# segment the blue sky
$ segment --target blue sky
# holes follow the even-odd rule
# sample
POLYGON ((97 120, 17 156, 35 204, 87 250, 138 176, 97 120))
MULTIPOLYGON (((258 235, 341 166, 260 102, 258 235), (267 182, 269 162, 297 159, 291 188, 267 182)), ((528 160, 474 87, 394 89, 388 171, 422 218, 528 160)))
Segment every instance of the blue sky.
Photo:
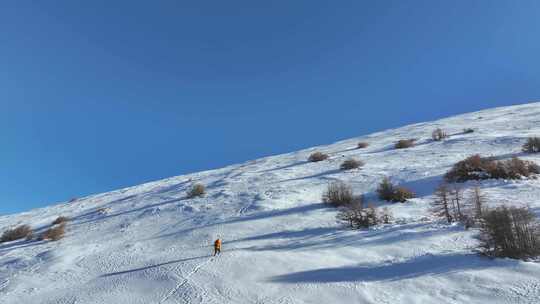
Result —
POLYGON ((12 213, 78 197, 190 172, 221 167, 225 165, 327 143, 384 129, 470 111, 537 100, 540 95, 540 25, 538 1, 151 1, 43 1, 7 0, 0 3, 0 209, 0 213, 12 213))

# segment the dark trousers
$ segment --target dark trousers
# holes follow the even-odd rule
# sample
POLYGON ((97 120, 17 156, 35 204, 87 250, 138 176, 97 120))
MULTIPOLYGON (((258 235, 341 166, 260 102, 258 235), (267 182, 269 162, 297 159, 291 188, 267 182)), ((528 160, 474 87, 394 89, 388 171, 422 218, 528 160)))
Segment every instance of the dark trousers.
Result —
POLYGON ((220 248, 215 247, 214 250, 214 256, 221 253, 221 252, 220 248))

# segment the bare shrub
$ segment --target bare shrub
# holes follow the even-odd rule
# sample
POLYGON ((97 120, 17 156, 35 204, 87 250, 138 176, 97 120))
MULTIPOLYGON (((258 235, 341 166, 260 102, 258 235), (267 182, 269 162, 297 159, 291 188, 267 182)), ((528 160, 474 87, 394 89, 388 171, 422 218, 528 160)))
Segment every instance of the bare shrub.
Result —
POLYGON ((190 190, 189 189, 187 196, 189 197, 187 198, 192 198, 199 197, 204 195, 206 190, 204 185, 203 184, 197 183, 198 184, 194 184, 190 190))
POLYGON ((388 224, 392 220, 392 216, 390 212, 387 208, 384 208, 382 212, 378 212, 373 206, 368 206, 367 208, 363 208, 361 204, 356 204, 354 203, 349 205, 342 207, 337 215, 338 220, 346 222, 349 227, 353 229, 367 228, 381 223, 388 224))
POLYGON ((384 207, 380 213, 379 216, 379 221, 384 224, 389 224, 393 219, 392 213, 390 211, 387 207, 384 207))
POLYGON ((535 215, 528 208, 509 207, 504 206, 491 210, 484 212, 480 238, 482 251, 488 256, 501 257, 507 257, 519 259, 524 259, 534 257, 540 255, 540 235, 535 215))
POLYGON ((415 197, 415 194, 411 191, 403 187, 397 187, 393 185, 389 179, 386 176, 379 185, 376 191, 377 191, 379 198, 382 200, 394 202, 404 202, 410 199, 415 197))
POLYGON ((34 233, 33 232, 32 228, 28 225, 21 225, 13 229, 9 229, 3 232, 3 233, 0 239, 0 242, 7 242, 25 238, 32 235, 34 233))
POLYGON ((359 205, 352 205, 341 208, 339 213, 337 215, 338 220, 344 221, 348 224, 350 228, 354 229, 367 228, 374 225, 377 225, 379 222, 375 208, 371 207, 363 208, 359 205))
POLYGON ((315 152, 311 154, 308 159, 309 162, 317 162, 322 161, 328 159, 329 156, 328 155, 321 152, 315 152))
POLYGON ((435 141, 440 141, 448 137, 447 133, 440 128, 436 128, 432 133, 432 139, 435 141))
POLYGON ((445 174, 445 179, 449 182, 464 182, 469 180, 498 179, 519 179, 523 177, 528 177, 533 174, 538 174, 540 168, 535 163, 528 161, 524 161, 516 157, 509 160, 502 160, 498 161, 493 159, 483 158, 478 154, 469 157, 455 164, 450 171, 445 174))
POLYGON ((336 216, 338 220, 346 222, 349 227, 353 229, 357 229, 357 219, 360 218, 363 211, 363 207, 361 202, 352 202, 341 206, 340 210, 336 216))
POLYGON ((406 139, 402 140, 398 140, 400 141, 396 142, 395 147, 397 149, 401 149, 413 147, 415 144, 416 139, 406 139))
POLYGON ((362 205, 361 197, 356 198, 354 197, 352 188, 348 185, 342 182, 333 182, 328 185, 327 190, 323 193, 322 200, 326 203, 336 207, 347 205, 355 203, 362 205))
POLYGON ((56 218, 52 223, 52 225, 55 225, 65 223, 69 221, 69 218, 64 216, 60 216, 56 218))
POLYGON ((365 142, 360 142, 357 144, 357 148, 360 149, 367 148, 369 145, 369 143, 365 142))
POLYGON ((63 238, 65 234, 65 222, 62 223, 54 226, 43 232, 40 236, 40 240, 46 240, 57 241, 63 238))
POLYGON ((385 177, 379 185, 376 191, 377 191, 378 195, 381 200, 387 201, 391 201, 392 198, 394 193, 395 189, 394 185, 391 182, 388 177, 385 177))
POLYGON ((527 140, 527 141, 522 147, 523 152, 532 153, 539 153, 540 151, 540 138, 538 137, 529 137, 527 140))
POLYGON ((364 165, 364 164, 362 161, 350 158, 350 159, 345 160, 340 166, 340 169, 343 170, 349 170, 358 168, 364 165))
POLYGON ((475 129, 470 128, 467 128, 463 129, 463 134, 468 134, 476 132, 473 130, 475 129))

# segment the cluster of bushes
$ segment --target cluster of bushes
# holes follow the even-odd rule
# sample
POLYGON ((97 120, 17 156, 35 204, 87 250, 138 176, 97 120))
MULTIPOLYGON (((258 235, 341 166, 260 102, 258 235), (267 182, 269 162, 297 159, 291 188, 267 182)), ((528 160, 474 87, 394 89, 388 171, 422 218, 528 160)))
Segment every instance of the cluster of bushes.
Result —
MULTIPOLYGON (((55 241, 59 240, 64 237, 65 233, 65 228, 69 218, 62 216, 58 216, 52 223, 51 227, 40 234, 37 238, 39 240, 50 240, 55 241)), ((4 231, 0 239, 0 242, 7 242, 22 239, 32 240, 34 237, 34 232, 32 228, 28 225, 20 225, 18 227, 4 231)))
POLYGON ((480 234, 481 247, 484 254, 495 257, 506 257, 518 259, 523 259, 535 257, 540 255, 540 232, 538 223, 535 214, 525 207, 510 207, 502 206, 485 212, 482 219, 480 234))
POLYGON ((363 196, 355 196, 351 187, 343 182, 334 182, 329 184, 327 189, 323 194, 323 201, 331 206, 339 208, 339 211, 337 216, 338 220, 346 222, 351 228, 355 229, 364 228, 381 223, 388 223, 391 221, 392 217, 387 208, 383 208, 381 212, 371 206, 364 208, 363 196))
POLYGON ((529 177, 530 175, 540 173, 540 167, 535 163, 528 161, 524 161, 516 157, 509 160, 502 160, 498 161, 490 158, 483 158, 478 154, 469 157, 455 164, 450 171, 446 172, 445 179, 449 182, 464 182, 469 180, 498 179, 519 179, 523 177, 529 177))
POLYGON ((323 161, 329 158, 330 157, 326 154, 321 152, 315 152, 311 154, 308 159, 309 162, 316 162, 323 161))
POLYGON ((522 146, 522 151, 528 153, 539 153, 540 151, 540 138, 538 137, 530 137, 526 140, 528 141, 522 146))
MULTIPOLYGON (((358 168, 364 165, 362 161, 354 159, 355 158, 350 158, 346 160, 340 165, 340 170, 350 170, 358 168)), ((308 161, 311 162, 316 162, 323 161, 329 158, 329 156, 328 155, 321 152, 314 152, 309 156, 308 161)))
POLYGON ((415 145, 416 139, 403 139, 396 142, 395 147, 397 149, 403 149, 412 147, 415 145))
POLYGON ((341 207, 336 217, 340 221, 345 222, 350 228, 355 229, 368 228, 368 227, 380 224, 387 224, 391 222, 392 216, 388 208, 383 208, 380 210, 371 206, 364 208, 362 202, 358 202, 352 204, 341 207))
POLYGON ((389 178, 385 177, 379 185, 376 191, 377 191, 379 198, 382 200, 393 202, 406 202, 407 200, 415 197, 415 194, 407 188, 393 185, 389 178))
POLYGON ((205 194, 206 190, 205 186, 203 184, 197 183, 198 184, 194 184, 188 192, 187 195, 188 198, 193 198, 202 196, 205 194))
POLYGON ((490 210, 486 205, 487 199, 481 192, 480 187, 475 187, 469 191, 467 196, 462 195, 460 188, 454 185, 441 184, 434 193, 436 198, 432 203, 432 210, 436 216, 444 218, 448 223, 455 222, 462 222, 466 228, 473 227, 479 227, 482 253, 495 257, 528 258, 540 255, 540 232, 536 217, 529 209, 522 207, 509 207, 503 206, 490 210))

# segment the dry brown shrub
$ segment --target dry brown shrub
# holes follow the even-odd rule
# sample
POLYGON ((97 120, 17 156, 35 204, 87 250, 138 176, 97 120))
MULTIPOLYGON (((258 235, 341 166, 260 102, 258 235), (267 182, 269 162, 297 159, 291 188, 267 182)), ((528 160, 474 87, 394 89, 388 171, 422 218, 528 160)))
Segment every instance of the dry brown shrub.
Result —
POLYGON ((193 185, 191 189, 189 191, 187 195, 189 199, 190 198, 199 197, 204 195, 206 190, 204 185, 199 183, 193 185))
POLYGON ((16 240, 29 237, 29 236, 33 235, 33 231, 31 227, 28 225, 21 225, 13 229, 9 229, 3 232, 3 233, 0 239, 0 242, 7 242, 16 240))
POLYGON ((364 165, 364 164, 362 161, 350 158, 350 159, 345 160, 340 166, 340 169, 343 170, 349 170, 358 168, 364 165))
POLYGON ((308 159, 309 162, 317 162, 322 161, 328 159, 329 156, 328 155, 321 152, 315 152, 311 154, 308 159))
POLYGON ((400 141, 396 142, 395 147, 397 149, 403 149, 413 147, 415 144, 415 140, 413 139, 405 139, 403 140, 398 140, 400 141))

